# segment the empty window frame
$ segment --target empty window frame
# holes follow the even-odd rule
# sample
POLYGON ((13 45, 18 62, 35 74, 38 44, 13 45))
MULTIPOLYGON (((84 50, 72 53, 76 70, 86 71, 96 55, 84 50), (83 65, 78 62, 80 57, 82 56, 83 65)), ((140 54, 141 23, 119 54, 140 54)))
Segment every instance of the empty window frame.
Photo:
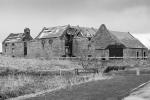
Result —
POLYGON ((143 54, 143 58, 146 59, 146 52, 144 50, 143 54))
POLYGON ((15 46, 14 42, 13 44, 12 42, 12 46, 15 46))
POLYGON ((7 45, 9 44, 5 43, 5 47, 9 46, 7 45))

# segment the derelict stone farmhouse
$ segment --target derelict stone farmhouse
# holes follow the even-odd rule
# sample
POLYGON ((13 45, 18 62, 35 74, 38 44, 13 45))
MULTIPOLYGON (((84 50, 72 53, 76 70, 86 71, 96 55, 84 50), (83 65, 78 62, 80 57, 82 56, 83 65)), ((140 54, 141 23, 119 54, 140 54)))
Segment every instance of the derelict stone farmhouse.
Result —
POLYGON ((140 41, 135 38, 128 32, 122 32, 112 31, 108 30, 104 24, 102 24, 99 29, 82 27, 78 26, 72 26, 68 25, 64 26, 49 27, 49 28, 44 27, 40 33, 33 39, 30 35, 30 30, 29 28, 25 28, 23 33, 12 33, 3 41, 2 46, 3 54, 14 57, 27 57, 31 58, 40 57, 48 58, 57 57, 83 57, 81 56, 90 57, 142 57, 146 57, 148 54, 148 50, 140 41))

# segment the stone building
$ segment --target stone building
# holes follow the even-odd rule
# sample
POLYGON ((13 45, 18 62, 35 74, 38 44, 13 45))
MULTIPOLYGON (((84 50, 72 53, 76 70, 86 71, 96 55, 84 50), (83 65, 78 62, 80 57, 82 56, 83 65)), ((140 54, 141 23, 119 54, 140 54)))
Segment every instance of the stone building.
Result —
POLYGON ((94 46, 95 56, 100 57, 122 57, 126 58, 126 57, 130 58, 128 57, 142 58, 147 57, 148 53, 148 49, 138 40, 132 36, 129 32, 122 32, 112 31, 108 30, 104 24, 102 24, 100 28, 99 28, 94 36, 91 41, 94 46))
POLYGON ((76 26, 64 25, 66 26, 60 26, 46 28, 45 26, 42 30, 33 41, 31 41, 28 47, 29 48, 29 52, 28 53, 30 57, 44 57, 48 58, 55 57, 77 57, 85 55, 89 55, 87 54, 90 53, 88 49, 89 49, 88 47, 90 40, 94 35, 96 31, 96 29, 92 28, 88 28, 76 26), (35 52, 32 52, 33 51, 35 52))
POLYGON ((132 36, 129 32, 120 32, 112 31, 108 30, 104 24, 102 24, 99 29, 91 28, 76 26, 67 25, 63 26, 50 27, 48 28, 44 27, 41 31, 36 37, 34 40, 30 35, 30 31, 27 27, 23 33, 16 34, 12 33, 6 38, 2 44, 3 44, 3 54, 22 57, 25 56, 30 58, 43 57, 45 58, 62 57, 107 57, 145 57, 148 55, 148 51, 146 47, 138 40, 132 36))
POLYGON ((29 28, 25 28, 24 31, 24 33, 10 33, 8 37, 2 42, 2 53, 9 56, 16 57, 14 56, 21 57, 27 56, 27 50, 28 52, 27 47, 27 43, 31 40, 33 39, 30 34, 30 30, 29 28))

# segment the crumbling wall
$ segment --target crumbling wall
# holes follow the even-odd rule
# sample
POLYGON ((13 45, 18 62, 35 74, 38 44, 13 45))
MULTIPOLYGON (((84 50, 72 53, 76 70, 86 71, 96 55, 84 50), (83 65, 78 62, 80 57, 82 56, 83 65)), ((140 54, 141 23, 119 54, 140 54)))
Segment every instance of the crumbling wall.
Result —
POLYGON ((64 47, 64 40, 59 38, 50 38, 48 39, 42 39, 31 41, 28 46, 28 57, 41 57, 46 58, 59 57, 63 56, 65 54, 64 47))
POLYGON ((55 57, 63 57, 61 56, 65 55, 65 40, 63 39, 57 38, 53 40, 52 49, 54 58, 55 57))
POLYGON ((79 57, 81 57, 91 55, 91 50, 89 46, 88 46, 90 41, 86 38, 74 38, 73 43, 73 52, 74 56, 79 57))
POLYGON ((17 57, 23 57, 24 56, 23 53, 24 53, 23 48, 23 42, 15 42, 11 43, 7 43, 7 47, 5 42, 5 44, 3 44, 3 53, 8 56, 17 57))
POLYGON ((31 58, 42 57, 43 55, 41 41, 39 40, 33 40, 35 41, 30 41, 30 43, 28 43, 27 48, 27 57, 31 58))

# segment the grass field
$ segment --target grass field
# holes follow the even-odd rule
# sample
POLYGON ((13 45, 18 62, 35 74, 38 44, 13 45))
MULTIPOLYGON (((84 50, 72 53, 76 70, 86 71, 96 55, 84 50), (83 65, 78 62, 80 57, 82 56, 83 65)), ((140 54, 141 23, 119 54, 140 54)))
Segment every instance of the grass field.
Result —
POLYGON ((7 68, 10 69, 15 69, 21 71, 29 71, 34 70, 32 71, 51 70, 67 69, 71 69, 80 67, 82 67, 77 64, 77 63, 69 61, 70 60, 48 60, 32 59, 16 58, 7 57, 3 56, 0 56, 0 70, 7 69, 7 68))
POLYGON ((104 79, 104 75, 103 77, 102 74, 98 74, 94 75, 94 74, 80 76, 76 76, 74 73, 74 68, 81 68, 81 66, 74 62, 73 62, 66 60, 46 60, 34 59, 14 58, 0 56, 0 61, 1 59, 0 66, 0 94, 1 98, 9 98, 16 97, 27 94, 36 93, 42 91, 51 90, 59 88, 71 87, 69 86, 75 85, 86 82, 91 81, 104 79))
MULTIPOLYGON (((147 75, 135 76, 135 70, 129 70, 123 71, 110 73, 111 76, 114 73, 116 74, 115 78, 113 79, 101 81, 96 81, 110 78, 110 76, 103 76, 101 73, 97 74, 91 74, 87 75, 77 76, 74 73, 74 68, 83 68, 76 62, 72 62, 68 60, 46 60, 34 59, 14 58, 0 56, 0 61, 1 59, 0 66, 0 96, 2 96, 2 98, 9 98, 16 97, 27 94, 36 93, 42 91, 51 90, 59 88, 66 88, 58 92, 59 95, 56 93, 54 97, 49 95, 45 97, 49 97, 53 99, 50 100, 103 100, 98 95, 99 94, 104 98, 108 96, 115 96, 113 97, 118 98, 122 97, 127 94, 131 88, 137 85, 150 79, 147 75), (85 86, 80 83, 86 83, 84 84, 88 86, 85 86), (82 90, 77 88, 81 86, 82 90), (59 97, 60 94, 60 96, 65 97, 63 98, 59 97), (99 98, 101 99, 97 99, 97 95, 99 98), (71 89, 76 89, 78 90, 73 90, 71 89), (118 92, 113 92, 113 91, 117 91, 118 92), (66 91, 70 91, 69 93, 66 91), (68 97, 64 96, 68 95, 68 97), (72 93, 74 94, 69 94, 72 93), (83 94, 83 99, 82 97, 83 94)), ((142 68, 142 74, 145 73, 149 74, 150 70, 143 70, 142 68)), ((42 100, 44 97, 35 98, 32 99, 35 100, 37 99, 42 100)))
POLYGON ((73 86, 72 88, 62 89, 60 91, 56 91, 54 92, 48 93, 27 99, 25 100, 120 100, 124 97, 128 96, 129 95, 131 90, 136 87, 145 82, 149 81, 150 79, 149 75, 142 75, 138 76, 134 75, 127 75, 125 76, 115 76, 114 78, 107 80, 102 80, 85 83, 77 86, 73 86))

